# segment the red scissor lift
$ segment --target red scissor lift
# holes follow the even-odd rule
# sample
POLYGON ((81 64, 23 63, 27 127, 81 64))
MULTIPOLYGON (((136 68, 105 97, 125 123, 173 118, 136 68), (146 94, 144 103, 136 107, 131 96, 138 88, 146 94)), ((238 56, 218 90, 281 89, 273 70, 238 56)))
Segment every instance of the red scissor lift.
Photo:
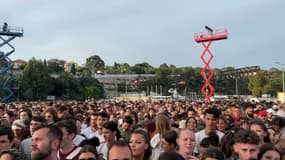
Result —
POLYGON ((202 69, 201 73, 200 73, 202 77, 204 80, 204 84, 201 89, 201 91, 205 97, 206 102, 210 102, 210 99, 213 95, 215 90, 213 85, 210 82, 214 75, 214 70, 210 67, 210 63, 212 60, 214 56, 212 52, 211 52, 209 48, 212 43, 212 41, 227 39, 228 37, 228 33, 226 29, 214 30, 207 26, 204 27, 208 30, 207 32, 195 33, 194 36, 194 40, 199 43, 201 43, 204 48, 204 49, 200 57, 203 62, 205 65, 202 69), (209 59, 205 59, 205 56, 208 52, 209 59))

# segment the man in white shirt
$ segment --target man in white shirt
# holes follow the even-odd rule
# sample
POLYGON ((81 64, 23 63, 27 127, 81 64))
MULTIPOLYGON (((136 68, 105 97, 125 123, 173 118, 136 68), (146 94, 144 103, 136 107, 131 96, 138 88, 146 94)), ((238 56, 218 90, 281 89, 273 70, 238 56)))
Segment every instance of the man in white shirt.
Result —
POLYGON ((88 140, 89 139, 95 136, 99 139, 100 143, 104 141, 103 132, 102 134, 103 124, 108 121, 109 121, 109 115, 105 112, 101 112, 97 114, 95 114, 95 113, 91 115, 90 120, 90 126, 82 131, 81 134, 85 136, 88 140))
POLYGON ((196 145, 194 150, 195 154, 199 154, 200 153, 199 151, 200 143, 206 136, 207 138, 210 132, 215 132, 219 137, 219 139, 220 141, 223 136, 225 134, 221 132, 217 130, 216 131, 216 126, 221 113, 217 108, 209 108, 205 110, 204 114, 204 118, 205 128, 202 130, 196 133, 195 132, 196 145))
POLYGON ((59 150, 58 155, 60 158, 61 159, 76 159, 81 149, 82 148, 78 146, 73 143, 73 140, 77 133, 76 123, 74 120, 68 119, 67 120, 63 120, 56 123, 55 124, 62 132, 63 136, 62 141, 60 145, 60 149, 59 150))

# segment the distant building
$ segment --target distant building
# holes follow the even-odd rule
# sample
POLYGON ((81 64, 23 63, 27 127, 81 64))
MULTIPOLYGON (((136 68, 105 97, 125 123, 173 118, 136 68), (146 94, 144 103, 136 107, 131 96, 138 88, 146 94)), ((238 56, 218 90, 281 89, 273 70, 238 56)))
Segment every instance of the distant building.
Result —
POLYGON ((71 72, 72 70, 73 65, 74 67, 74 68, 76 71, 79 70, 80 67, 77 63, 73 62, 66 62, 64 65, 64 71, 67 72, 71 72))
POLYGON ((24 67, 28 62, 24 60, 20 59, 16 59, 15 61, 14 59, 14 64, 12 70, 13 75, 17 77, 21 77, 23 75, 23 71, 24 67))
POLYGON ((47 61, 47 65, 52 68, 53 71, 58 72, 64 71, 64 66, 66 62, 65 60, 61 60, 57 59, 53 58, 55 59, 50 59, 47 61))
POLYGON ((119 86, 123 84, 127 87, 127 86, 131 87, 136 86, 139 81, 145 81, 156 78, 156 75, 154 74, 93 74, 92 77, 97 79, 99 82, 103 84, 105 94, 106 98, 112 98, 120 96, 121 93, 123 92, 119 91, 119 86))
POLYGON ((13 69, 20 69, 20 68, 28 63, 27 61, 20 59, 16 59, 15 61, 14 59, 14 64, 13 69))

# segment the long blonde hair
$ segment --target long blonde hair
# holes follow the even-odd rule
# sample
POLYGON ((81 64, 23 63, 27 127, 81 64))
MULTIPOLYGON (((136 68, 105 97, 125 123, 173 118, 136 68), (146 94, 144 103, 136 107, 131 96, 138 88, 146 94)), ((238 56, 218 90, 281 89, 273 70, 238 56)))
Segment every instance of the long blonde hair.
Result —
POLYGON ((155 132, 160 134, 160 136, 164 135, 167 131, 171 129, 171 126, 169 118, 166 115, 160 114, 155 118, 155 125, 156 129, 155 132))

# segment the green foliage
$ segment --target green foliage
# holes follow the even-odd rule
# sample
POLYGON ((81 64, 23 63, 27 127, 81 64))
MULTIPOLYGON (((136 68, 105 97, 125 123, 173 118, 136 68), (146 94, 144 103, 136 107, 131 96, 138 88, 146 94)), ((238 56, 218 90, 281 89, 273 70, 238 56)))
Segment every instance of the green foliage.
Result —
POLYGON ((50 78, 47 66, 41 61, 39 59, 39 61, 34 58, 32 58, 25 67, 24 69, 23 76, 21 80, 21 85, 23 96, 25 99, 32 100, 42 99, 51 91, 53 87, 51 83, 51 78, 50 78))
POLYGON ((271 91, 272 87, 269 77, 269 73, 266 71, 260 71, 254 76, 249 77, 249 84, 248 86, 252 93, 252 95, 257 96, 261 96, 263 94, 269 93, 271 91))
POLYGON ((116 62, 115 61, 114 66, 106 66, 106 72, 110 74, 129 74, 133 71, 131 71, 131 66, 129 64, 125 63, 121 64, 116 62))
POLYGON ((86 59, 86 67, 93 73, 95 73, 99 70, 103 70, 105 66, 105 62, 99 57, 101 56, 95 55, 91 56, 86 59))
POLYGON ((68 73, 63 70, 55 70, 54 63, 49 63, 53 65, 47 66, 47 63, 40 60, 36 60, 35 58, 32 58, 25 67, 23 72, 23 76, 17 78, 17 82, 15 82, 14 86, 17 86, 17 97, 26 100, 41 100, 45 99, 49 95, 53 95, 58 98, 67 99, 84 99, 88 97, 96 98, 100 98, 104 97, 104 93, 102 85, 95 79, 91 77, 91 73, 88 68, 83 68, 80 74, 76 76, 73 72, 68 73))
POLYGON ((99 82, 98 80, 93 78, 89 76, 83 76, 78 79, 80 79, 80 83, 84 91, 82 92, 84 93, 83 95, 84 99, 89 98, 96 98, 94 99, 104 98, 104 91, 103 87, 99 82))
POLYGON ((144 62, 145 63, 135 64, 131 69, 132 73, 139 74, 149 74, 154 73, 154 68, 150 65, 148 63, 144 62))
POLYGON ((98 99, 102 97, 100 96, 102 91, 97 87, 93 86, 87 86, 85 92, 85 96, 89 98, 91 98, 98 99))
MULTIPOLYGON (((17 77, 14 86, 19 86, 17 92, 18 96, 26 100, 30 100, 45 99, 47 95, 54 95, 57 97, 67 99, 80 99, 93 98, 98 99, 104 97, 104 90, 102 85, 96 79, 92 78, 92 73, 96 73, 99 70, 109 74, 156 74, 156 78, 148 80, 146 79, 137 79, 134 85, 119 84, 117 89, 122 92, 131 91, 146 91, 157 86, 163 88, 163 95, 169 95, 168 90, 171 88, 176 88, 180 94, 186 95, 190 95, 190 92, 193 93, 201 94, 201 88, 204 83, 204 81, 200 75, 202 68, 184 67, 177 67, 171 64, 162 63, 159 67, 155 68, 145 62, 136 64, 132 66, 127 63, 119 63, 115 62, 113 66, 106 66, 103 60, 99 56, 95 55, 86 59, 86 67, 80 68, 80 70, 76 70, 75 65, 71 66, 71 73, 64 72, 64 61, 54 59, 51 61, 43 61, 32 58, 24 68, 24 73, 22 77, 17 77)), ((273 68, 268 71, 260 71, 256 76, 240 77, 226 77, 222 74, 224 69, 215 69, 213 78, 211 82, 215 88, 215 93, 232 95, 236 93, 236 82, 237 82, 239 94, 251 94, 255 96, 260 96, 263 94, 267 94, 276 95, 276 91, 282 91, 282 71, 275 68, 273 68)), ((225 68, 234 70, 236 68, 230 67, 225 68)))
POLYGON ((92 75, 91 71, 87 68, 83 68, 78 72, 80 72, 80 76, 85 77, 90 77, 92 75))

